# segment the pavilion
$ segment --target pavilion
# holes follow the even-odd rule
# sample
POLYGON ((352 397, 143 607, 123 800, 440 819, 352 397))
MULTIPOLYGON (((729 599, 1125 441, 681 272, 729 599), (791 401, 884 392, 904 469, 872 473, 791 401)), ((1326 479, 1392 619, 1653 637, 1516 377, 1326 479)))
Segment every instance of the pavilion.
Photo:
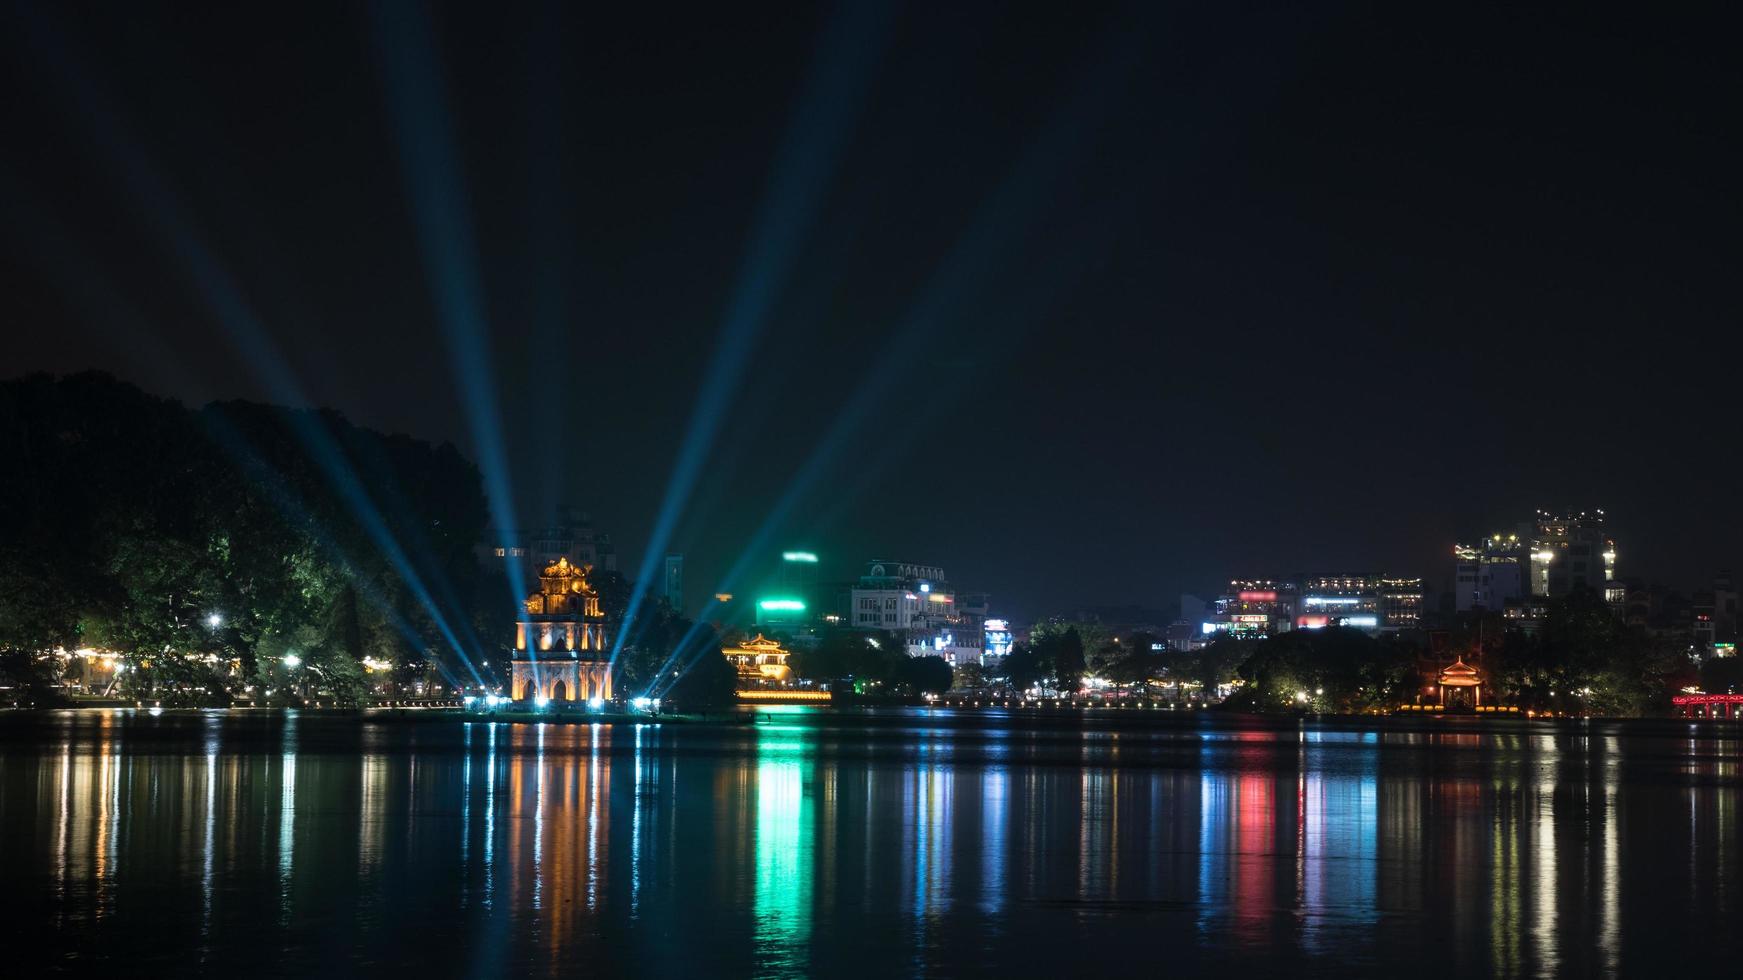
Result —
POLYGON ((511 698, 517 701, 546 699, 555 703, 611 699, 613 691, 610 659, 598 594, 589 581, 591 566, 572 565, 563 556, 542 571, 539 591, 527 596, 517 627, 512 666, 511 698))

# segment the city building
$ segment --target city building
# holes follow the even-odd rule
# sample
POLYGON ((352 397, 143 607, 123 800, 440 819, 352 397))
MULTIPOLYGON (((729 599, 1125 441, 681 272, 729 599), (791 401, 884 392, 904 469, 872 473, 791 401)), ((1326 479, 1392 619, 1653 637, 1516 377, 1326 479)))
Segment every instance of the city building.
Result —
POLYGON ((571 559, 578 564, 605 571, 617 571, 616 554, 609 535, 597 532, 588 513, 571 505, 563 505, 558 511, 556 524, 541 528, 488 532, 489 538, 476 549, 480 562, 487 567, 501 567, 509 561, 519 566, 522 582, 532 582, 541 570, 560 559, 571 559))
POLYGON ((1519 533, 1497 533, 1483 539, 1479 545, 1455 545, 1455 607, 1458 612, 1502 610, 1509 600, 1515 600, 1527 594, 1526 574, 1528 565, 1529 540, 1522 540, 1519 533))
POLYGON ((739 690, 782 688, 790 686, 794 677, 788 664, 789 652, 777 642, 758 634, 755 638, 723 649, 722 653, 735 667, 738 673, 738 686, 739 690))
POLYGON ((1207 614, 1200 624, 1201 638, 1212 639, 1219 635, 1242 637, 1262 637, 1288 631, 1294 627, 1300 595, 1297 586, 1292 583, 1266 579, 1237 579, 1230 582, 1228 590, 1207 606, 1207 614))
POLYGON ((1420 628, 1424 588, 1422 579, 1382 575, 1358 575, 1344 574, 1304 576, 1301 584, 1300 611, 1295 620, 1296 628, 1318 628, 1335 625, 1362 629, 1370 633, 1395 632, 1420 628))
POLYGON ((934 566, 880 560, 870 562, 851 594, 851 624, 857 628, 901 631, 928 629, 954 618, 955 602, 942 569, 934 566))
POLYGON ((984 620, 983 631, 983 662, 989 662, 1000 659, 1008 655, 1014 643, 1014 637, 1008 621, 1004 619, 991 618, 984 620))
POLYGON ((953 664, 984 662, 986 654, 986 623, 991 602, 985 594, 965 595, 960 604, 943 570, 936 566, 874 559, 849 593, 848 625, 861 629, 893 631, 903 635, 909 655, 938 655, 953 664))
MULTIPOLYGON (((1184 651, 1198 648, 1219 636, 1252 637, 1269 636, 1295 629, 1313 629, 1335 626, 1361 629, 1372 634, 1421 628, 1424 591, 1423 579, 1380 574, 1318 574, 1298 576, 1294 581, 1263 579, 1238 579, 1231 582, 1227 591, 1205 607, 1195 630, 1182 628, 1178 623, 1163 630, 1164 643, 1169 649, 1184 651)), ((1186 610, 1188 596, 1182 596, 1182 608, 1186 610)))
POLYGON ((951 632, 951 642, 948 646, 949 653, 947 657, 952 663, 984 663, 987 658, 987 633, 991 601, 988 593, 966 593, 957 595, 956 608, 957 619, 951 632))
POLYGON ((511 699, 518 700, 570 702, 612 698, 613 688, 605 623, 597 593, 589 582, 590 567, 570 564, 566 557, 560 557, 542 570, 538 578, 539 590, 529 595, 517 624, 511 668, 511 699))
POLYGON ((1556 513, 1539 509, 1533 521, 1510 532, 1498 532, 1483 539, 1478 545, 1455 545, 1455 608, 1459 611, 1502 611, 1506 619, 1535 620, 1529 611, 1546 605, 1539 600, 1561 597, 1579 588, 1596 589, 1619 617, 1625 614, 1628 601, 1627 589, 1616 578, 1617 549, 1606 528, 1604 511, 1556 513))
POLYGON ((803 643, 813 638, 818 626, 832 621, 819 581, 820 558, 816 553, 808 550, 788 550, 781 552, 756 595, 755 622, 758 627, 779 628, 803 643))
POLYGON ((1554 598, 1564 596, 1577 589, 1588 588, 1607 593, 1607 585, 1615 579, 1616 547, 1605 527, 1604 511, 1559 514, 1540 510, 1537 514, 1534 539, 1530 547, 1529 595, 1554 598))
POLYGON ((1714 631, 1716 643, 1734 645, 1738 637, 1738 594, 1729 569, 1721 572, 1713 580, 1714 631))

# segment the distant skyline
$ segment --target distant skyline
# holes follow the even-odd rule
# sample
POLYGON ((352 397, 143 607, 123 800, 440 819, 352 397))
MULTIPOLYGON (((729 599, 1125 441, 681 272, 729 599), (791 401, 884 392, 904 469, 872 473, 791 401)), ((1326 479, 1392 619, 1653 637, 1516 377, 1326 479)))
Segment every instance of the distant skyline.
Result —
POLYGON ((809 547, 833 570, 884 556, 943 565, 959 589, 992 593, 997 611, 1027 617, 1097 605, 1168 606, 1236 575, 1383 571, 1450 580, 1453 544, 1529 520, 1536 507, 1604 508, 1615 527, 1620 574, 1690 591, 1743 560, 1738 433, 1738 75, 1726 32, 1683 11, 1325 5, 1171 10, 1156 4, 1023 9, 1009 5, 707 8, 692 11, 448 7, 377 20, 351 4, 280 9, 9 4, 1 14, 1 285, 8 302, 0 375, 97 369, 190 404, 233 398, 331 405, 362 425, 455 444, 514 489, 510 514, 530 526, 572 502, 615 540, 624 574, 638 575, 645 551, 684 552, 686 591, 707 596, 743 555, 809 547), (701 469, 664 544, 653 535, 694 414, 706 419, 701 469), (478 382, 495 392, 500 445, 480 444, 478 382), (696 411, 713 378, 724 398, 696 411))

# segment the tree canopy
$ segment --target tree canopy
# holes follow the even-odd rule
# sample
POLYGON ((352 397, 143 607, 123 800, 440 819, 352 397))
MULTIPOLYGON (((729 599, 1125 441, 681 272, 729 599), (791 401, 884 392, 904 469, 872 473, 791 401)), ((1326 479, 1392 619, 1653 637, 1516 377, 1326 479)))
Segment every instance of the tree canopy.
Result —
POLYGON ((500 620, 514 597, 481 591, 485 580, 471 550, 484 531, 486 512, 480 473, 452 447, 362 429, 336 413, 229 401, 194 411, 94 372, 55 378, 39 374, 0 383, 0 454, 10 462, 0 477, 0 652, 100 646, 124 655, 129 688, 140 694, 193 703, 222 703, 227 696, 217 678, 219 665, 239 664, 242 675, 265 685, 262 654, 292 649, 315 677, 353 672, 324 658, 375 659, 410 668, 429 661, 451 678, 470 681, 473 666, 508 637, 478 628, 500 620))

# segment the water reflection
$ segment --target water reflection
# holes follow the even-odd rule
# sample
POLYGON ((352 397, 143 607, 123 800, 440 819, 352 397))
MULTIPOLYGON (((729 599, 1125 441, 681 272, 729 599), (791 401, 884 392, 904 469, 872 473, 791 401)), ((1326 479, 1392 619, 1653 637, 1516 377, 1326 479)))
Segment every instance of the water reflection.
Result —
POLYGON ((807 786, 808 760, 804 759, 805 741, 799 734, 770 729, 757 742, 756 778, 752 790, 756 798, 754 897, 755 940, 759 972, 802 973, 805 950, 811 935, 814 790, 807 786))
POLYGON ((924 721, 843 728, 801 714, 741 728, 376 724, 315 716, 143 715, 115 712, 11 721, 0 744, 0 915, 34 939, 19 946, 25 973, 48 968, 355 972, 384 965, 486 975, 565 972, 776 975, 1079 971, 1083 960, 1194 972, 1218 970, 1614 975, 1712 963, 1735 952, 1737 741, 1551 729, 1502 732, 1169 729, 1132 733, 927 727, 924 721))

